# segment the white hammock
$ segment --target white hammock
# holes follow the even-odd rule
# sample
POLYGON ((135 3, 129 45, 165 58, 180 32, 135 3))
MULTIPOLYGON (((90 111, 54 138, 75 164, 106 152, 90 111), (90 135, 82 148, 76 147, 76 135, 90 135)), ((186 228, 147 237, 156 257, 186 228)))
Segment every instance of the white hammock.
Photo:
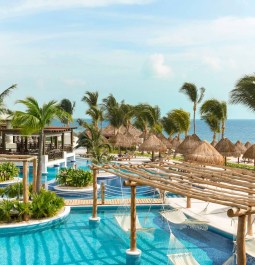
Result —
POLYGON ((193 256, 191 252, 185 252, 183 253, 171 254, 167 255, 169 260, 172 264, 173 265, 200 265, 193 256))
POLYGON ((200 220, 196 219, 188 219, 184 213, 180 210, 178 209, 174 209, 176 210, 161 211, 160 213, 164 218, 172 223, 179 225, 181 225, 184 227, 191 227, 196 228, 196 226, 203 230, 207 230, 208 226, 207 228, 208 221, 204 219, 202 220, 201 218, 200 220))
MULTIPOLYGON (((120 227, 126 232, 130 231, 131 229, 131 219, 130 214, 117 214, 113 216, 115 217, 115 218, 120 227)), ((151 230, 155 228, 143 228, 139 220, 137 215, 136 217, 136 230, 151 230)))

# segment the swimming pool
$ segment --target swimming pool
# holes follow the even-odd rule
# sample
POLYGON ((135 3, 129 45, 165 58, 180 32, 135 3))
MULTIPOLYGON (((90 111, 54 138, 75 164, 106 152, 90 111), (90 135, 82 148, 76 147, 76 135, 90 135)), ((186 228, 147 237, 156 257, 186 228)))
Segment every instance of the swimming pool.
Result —
MULTIPOLYGON (((72 209, 70 216, 66 222, 56 227, 40 232, 7 237, 0 237, 0 242, 1 264, 4 265, 38 264, 43 265, 53 264, 57 265, 64 264, 87 264, 91 265, 114 264, 126 264, 125 252, 129 247, 129 233, 124 232, 117 224, 114 216, 119 210, 119 208, 99 207, 98 215, 102 218, 98 228, 92 229, 89 225, 88 219, 91 215, 91 209, 79 208, 72 209)), ((169 250, 169 240, 170 236, 168 223, 161 219, 159 212, 160 208, 153 205, 149 211, 149 207, 137 207, 137 211, 142 227, 149 227, 154 229, 144 232, 137 232, 137 246, 142 252, 142 265, 153 264, 157 265, 162 264, 168 264, 167 255, 174 250, 169 250)), ((211 231, 206 231, 187 229, 180 230, 176 228, 171 228, 174 235, 185 246, 186 250, 191 251, 193 255, 201 265, 220 265, 231 256, 232 248, 233 244, 231 240, 224 237, 211 231)))

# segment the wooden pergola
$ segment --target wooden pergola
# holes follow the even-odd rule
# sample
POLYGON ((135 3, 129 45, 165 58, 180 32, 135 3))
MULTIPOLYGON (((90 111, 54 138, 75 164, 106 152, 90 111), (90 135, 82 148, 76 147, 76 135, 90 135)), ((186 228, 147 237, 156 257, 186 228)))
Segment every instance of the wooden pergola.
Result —
POLYGON ((245 233, 246 235, 246 218, 247 220, 247 234, 252 236, 252 214, 255 214, 255 172, 245 170, 222 167, 217 167, 187 163, 171 162, 163 162, 161 163, 151 163, 139 165, 113 165, 109 164, 102 166, 93 165, 94 187, 93 198, 93 217, 97 217, 97 170, 103 170, 126 179, 124 184, 131 187, 131 232, 130 251, 136 251, 136 209, 135 198, 137 185, 146 185, 166 191, 182 195, 187 197, 187 208, 191 208, 191 198, 231 207, 226 214, 230 217, 238 217, 237 240, 237 265, 246 265, 245 233))
POLYGON ((37 158, 36 156, 24 155, 1 155, 0 153, 0 163, 7 162, 22 162, 23 164, 23 201, 24 203, 28 203, 29 199, 29 194, 28 175, 29 163, 33 163, 33 191, 35 191, 36 185, 37 165, 37 158))

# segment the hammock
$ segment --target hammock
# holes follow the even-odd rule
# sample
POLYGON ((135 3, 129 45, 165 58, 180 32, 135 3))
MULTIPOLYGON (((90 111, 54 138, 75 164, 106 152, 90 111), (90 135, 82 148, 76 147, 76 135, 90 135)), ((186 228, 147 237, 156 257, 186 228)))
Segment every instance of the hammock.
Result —
POLYGON ((181 210, 177 209, 174 210, 162 211, 160 213, 165 219, 174 224, 180 225, 180 228, 184 228, 191 227, 195 229, 207 230, 208 228, 207 223, 208 225, 208 221, 207 220, 189 219, 186 216, 181 210))
MULTIPOLYGON (((115 217, 115 218, 120 227, 126 232, 130 231, 131 229, 131 219, 130 214, 117 214, 113 216, 115 217)), ((146 228, 142 227, 138 218, 138 216, 136 216, 136 230, 144 231, 149 230, 155 229, 153 228, 146 228)))
POLYGON ((183 252, 185 253, 171 254, 167 255, 170 262, 174 265, 199 265, 199 264, 193 256, 191 252, 183 252))

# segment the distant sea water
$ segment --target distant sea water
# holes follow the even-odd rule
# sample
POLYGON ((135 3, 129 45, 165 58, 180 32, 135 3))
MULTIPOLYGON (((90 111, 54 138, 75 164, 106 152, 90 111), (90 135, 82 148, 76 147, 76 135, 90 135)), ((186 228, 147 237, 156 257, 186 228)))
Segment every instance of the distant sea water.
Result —
MULTIPOLYGON (((243 141, 241 142, 245 143, 249 140, 252 144, 255 143, 255 119, 229 119, 226 123, 225 133, 225 137, 229 138, 234 143, 238 140, 243 141)), ((196 120, 196 132, 200 139, 209 141, 210 142, 212 141, 212 137, 213 135, 206 123, 202 120, 196 120)), ((78 125, 77 120, 73 120, 75 121, 69 125, 71 126, 75 126, 78 128, 74 131, 77 133, 83 132, 84 128, 78 125)), ((64 125, 57 121, 53 121, 52 125, 57 126, 62 126, 64 125)), ((193 134, 193 121, 191 121, 191 125, 190 129, 189 134, 193 134)), ((108 122, 104 122, 102 127, 106 127, 108 124, 108 122)), ((217 136, 217 140, 218 140, 222 137, 219 133, 217 136)), ((92 120, 88 119, 85 121, 89 122, 92 120)), ((182 138, 184 137, 182 134, 182 138)))

